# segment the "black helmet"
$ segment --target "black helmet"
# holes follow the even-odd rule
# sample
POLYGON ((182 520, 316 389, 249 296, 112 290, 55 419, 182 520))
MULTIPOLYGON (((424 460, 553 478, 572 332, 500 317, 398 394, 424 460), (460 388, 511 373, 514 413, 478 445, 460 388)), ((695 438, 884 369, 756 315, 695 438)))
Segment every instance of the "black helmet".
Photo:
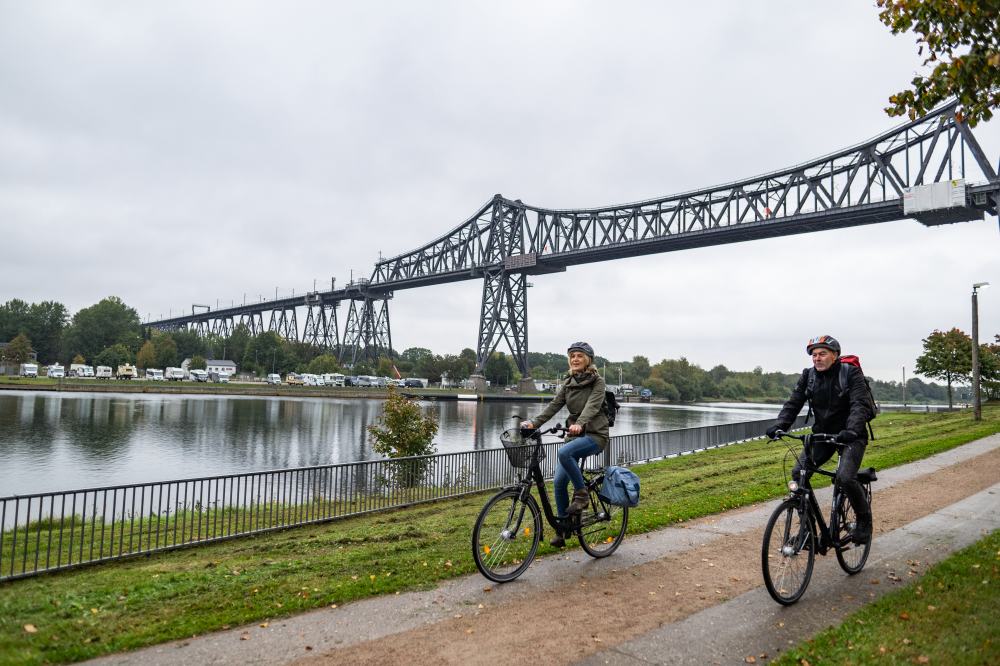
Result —
POLYGON ((592 359, 593 359, 595 355, 592 346, 586 342, 575 342, 570 345, 567 351, 567 354, 571 353, 574 351, 578 351, 582 352, 592 359))
POLYGON ((825 348, 830 350, 839 356, 841 352, 841 347, 839 342, 834 337, 827 335, 822 335, 810 339, 806 347, 807 354, 811 355, 816 348, 825 348))

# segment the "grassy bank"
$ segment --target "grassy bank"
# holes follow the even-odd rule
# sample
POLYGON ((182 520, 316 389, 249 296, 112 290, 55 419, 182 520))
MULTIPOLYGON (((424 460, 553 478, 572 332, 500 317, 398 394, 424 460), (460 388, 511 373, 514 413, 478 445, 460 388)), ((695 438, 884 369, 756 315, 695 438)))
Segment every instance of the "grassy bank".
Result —
POLYGON ((782 666, 798 666, 803 663, 822 664, 924 664, 975 665, 1000 663, 1000 531, 993 534, 934 566, 921 578, 907 587, 890 594, 850 616, 838 627, 829 629, 788 651, 773 663, 782 666))
MULTIPOLYGON (((467 498, 260 536, 2 584, 0 588, 0 663, 35 663, 72 661, 252 622, 261 622, 313 608, 399 591, 430 587, 442 580, 475 571, 468 545, 471 527, 486 495, 467 498)), ((643 502, 629 521, 632 534, 781 495, 783 491, 784 447, 757 441, 636 467, 643 483, 643 502)), ((1000 431, 1000 406, 986 406, 982 423, 975 423, 968 412, 944 414, 893 414, 881 416, 875 424, 877 436, 864 461, 881 469, 918 459, 1000 431)))

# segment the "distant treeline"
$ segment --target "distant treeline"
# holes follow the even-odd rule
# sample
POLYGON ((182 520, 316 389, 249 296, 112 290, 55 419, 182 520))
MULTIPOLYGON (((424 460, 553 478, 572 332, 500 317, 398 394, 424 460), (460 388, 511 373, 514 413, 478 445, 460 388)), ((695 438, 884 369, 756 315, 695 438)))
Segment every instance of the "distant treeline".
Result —
MULTIPOLYGON (((476 370, 476 352, 467 347, 457 354, 437 354, 426 348, 412 348, 372 361, 359 362, 348 368, 329 350, 283 339, 274 332, 252 335, 245 326, 237 326, 231 335, 202 337, 190 330, 166 333, 142 328, 137 311, 113 296, 70 316, 64 305, 52 301, 30 304, 16 298, 0 305, 0 341, 11 342, 4 351, 4 361, 15 364, 27 360, 33 350, 42 364, 75 362, 115 367, 123 363, 159 368, 179 366, 184 358, 194 359, 195 368, 205 359, 227 359, 236 362, 240 373, 257 375, 296 372, 363 374, 393 377, 398 369, 400 375, 425 378, 436 384, 446 377, 455 382, 468 378, 476 370)), ((679 402, 706 400, 749 401, 784 401, 800 375, 764 371, 760 366, 750 371, 732 371, 721 364, 706 370, 684 359, 664 359, 652 365, 645 356, 635 356, 629 361, 615 361, 599 356, 594 360, 610 384, 626 383, 650 389, 657 398, 679 402)), ((559 353, 528 353, 528 362, 535 381, 555 380, 566 374, 566 355, 559 353)), ((495 351, 485 365, 484 374, 495 388, 515 384, 521 377, 510 355, 495 351)), ((914 403, 947 401, 947 387, 913 378, 906 383, 906 401, 914 403)), ((871 382, 876 399, 888 402, 903 402, 902 383, 875 381, 871 382)))

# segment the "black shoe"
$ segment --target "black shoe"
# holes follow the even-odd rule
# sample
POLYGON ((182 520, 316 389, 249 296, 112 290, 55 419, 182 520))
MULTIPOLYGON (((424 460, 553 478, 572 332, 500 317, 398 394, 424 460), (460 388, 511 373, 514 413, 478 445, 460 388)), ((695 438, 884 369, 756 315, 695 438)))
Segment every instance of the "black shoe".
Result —
POLYGON ((872 537, 872 527, 870 523, 858 523, 852 532, 852 536, 851 539, 854 544, 859 545, 864 545, 870 541, 872 537))
POLYGON ((565 545, 565 539, 560 533, 556 533, 555 537, 549 540, 549 544, 554 547, 559 548, 563 548, 565 545))

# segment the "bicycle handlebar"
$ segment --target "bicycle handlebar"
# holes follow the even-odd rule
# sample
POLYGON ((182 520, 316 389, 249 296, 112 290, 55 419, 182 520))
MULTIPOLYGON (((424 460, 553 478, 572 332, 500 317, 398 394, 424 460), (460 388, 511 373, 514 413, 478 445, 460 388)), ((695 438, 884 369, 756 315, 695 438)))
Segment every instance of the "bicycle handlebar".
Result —
POLYGON ((775 440, 785 437, 796 439, 805 443, 808 440, 814 443, 824 443, 833 444, 839 446, 844 446, 843 442, 838 441, 836 434, 814 433, 802 435, 798 435, 779 430, 775 434, 775 440))

